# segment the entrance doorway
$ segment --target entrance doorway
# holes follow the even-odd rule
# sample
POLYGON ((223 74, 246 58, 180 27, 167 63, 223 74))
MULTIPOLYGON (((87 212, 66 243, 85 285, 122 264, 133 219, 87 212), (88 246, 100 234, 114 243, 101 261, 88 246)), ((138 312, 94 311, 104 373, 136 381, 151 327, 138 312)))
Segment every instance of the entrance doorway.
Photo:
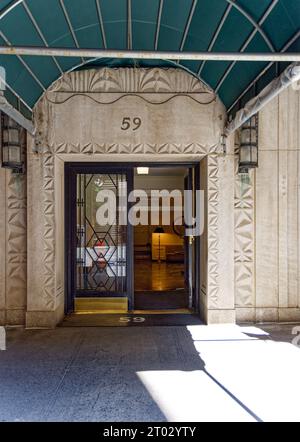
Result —
POLYGON ((187 226, 184 217, 184 191, 190 190, 193 196, 188 210, 193 214, 195 207, 195 191, 199 186, 199 168, 193 164, 124 164, 120 167, 114 164, 100 163, 91 164, 65 163, 66 211, 66 288, 66 313, 125 313, 129 312, 162 313, 185 313, 198 311, 199 257, 199 238, 187 234, 187 226), (153 199, 153 192, 160 192, 155 194, 158 197, 153 199))
POLYGON ((134 227, 134 279, 135 309, 140 310, 187 310, 192 307, 192 287, 189 280, 190 265, 192 271, 193 261, 189 262, 189 248, 193 247, 193 243, 189 244, 185 236, 184 217, 184 191, 189 188, 188 176, 193 172, 193 168, 182 166, 177 167, 160 165, 155 167, 134 168, 134 189, 145 192, 147 196, 141 209, 146 211, 148 218, 148 222, 134 227), (159 200, 152 197, 156 192, 163 196, 159 200))

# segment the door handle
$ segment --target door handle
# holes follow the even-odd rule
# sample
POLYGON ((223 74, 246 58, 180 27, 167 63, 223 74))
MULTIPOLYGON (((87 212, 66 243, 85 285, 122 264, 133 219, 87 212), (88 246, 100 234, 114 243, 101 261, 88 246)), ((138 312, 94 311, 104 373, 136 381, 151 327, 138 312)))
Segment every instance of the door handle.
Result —
POLYGON ((192 235, 190 236, 189 237, 189 245, 193 245, 193 243, 195 239, 196 238, 192 235))

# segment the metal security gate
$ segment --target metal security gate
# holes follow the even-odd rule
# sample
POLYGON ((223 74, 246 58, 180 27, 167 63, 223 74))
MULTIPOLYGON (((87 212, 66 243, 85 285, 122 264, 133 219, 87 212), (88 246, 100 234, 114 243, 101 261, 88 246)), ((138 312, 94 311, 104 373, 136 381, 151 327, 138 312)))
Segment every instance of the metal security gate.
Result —
POLYGON ((67 299, 66 312, 73 311, 75 298, 128 298, 128 308, 132 309, 132 279, 133 275, 132 252, 132 228, 127 223, 127 208, 128 193, 132 188, 132 170, 126 170, 104 165, 83 165, 70 163, 65 165, 66 189, 66 252, 67 274, 67 299))

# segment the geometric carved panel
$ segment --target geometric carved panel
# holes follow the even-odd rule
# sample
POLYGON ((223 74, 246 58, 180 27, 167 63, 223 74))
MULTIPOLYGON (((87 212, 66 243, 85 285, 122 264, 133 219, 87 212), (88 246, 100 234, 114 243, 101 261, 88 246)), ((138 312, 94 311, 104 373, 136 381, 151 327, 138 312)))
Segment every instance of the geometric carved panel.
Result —
MULTIPOLYGON (((62 136, 62 142, 58 142, 54 130, 55 108, 61 101, 68 100, 72 94, 86 96, 90 99, 95 99, 95 94, 101 94, 101 99, 111 100, 112 96, 118 98, 118 94, 148 94, 142 96, 156 103, 157 107, 166 100, 176 99, 176 95, 190 95, 190 102, 197 101, 201 106, 218 101, 214 93, 205 84, 184 72, 176 69, 113 69, 105 68, 97 70, 83 71, 66 74, 50 88, 35 110, 36 133, 35 138, 35 144, 42 159, 42 172, 43 226, 43 236, 42 240, 43 254, 42 279, 43 283, 42 292, 43 304, 46 310, 53 310, 55 306, 55 295, 57 291, 55 275, 56 247, 60 247, 55 241, 55 173, 54 166, 56 157, 70 155, 74 161, 73 155, 86 155, 87 161, 91 158, 101 161, 101 155, 108 155, 135 154, 138 162, 143 160, 143 155, 170 155, 170 161, 178 155, 192 155, 200 161, 207 154, 210 158, 208 167, 209 171, 208 181, 209 253, 209 280, 210 302, 216 306, 219 298, 218 237, 218 168, 217 155, 222 149, 216 136, 210 144, 205 142, 201 144, 202 134, 200 130, 194 140, 188 131, 186 135, 187 140, 191 139, 189 143, 173 143, 151 144, 146 142, 128 143, 108 143, 104 137, 103 142, 94 142, 92 137, 86 134, 87 143, 80 140, 71 143, 68 137, 62 136)), ((215 126, 211 130, 213 134, 223 124, 219 119, 215 126)), ((203 115, 208 118, 203 106, 203 115)))
MULTIPOLYGON (((198 79, 188 74, 182 70, 171 68, 139 68, 135 69, 129 68, 114 69, 108 68, 93 69, 68 73, 50 87, 48 92, 61 93, 75 93, 79 94, 100 93, 121 93, 174 94, 182 93, 189 94, 199 93, 202 97, 203 101, 209 101, 214 94, 210 88, 198 79)), ((157 98, 161 97, 157 94, 157 98)))
POLYGON ((44 259, 43 282, 43 297, 45 301, 45 306, 50 310, 54 308, 55 278, 55 205, 54 182, 54 157, 50 151, 43 154, 43 189, 44 211, 43 215, 44 221, 43 225, 44 227, 44 236, 43 241, 44 259))
POLYGON ((217 308, 221 289, 219 279, 220 275, 219 266, 219 234, 218 230, 219 210, 219 192, 218 159, 218 155, 209 155, 208 160, 207 201, 207 222, 208 226, 207 233, 208 254, 207 271, 207 277, 209 297, 209 308, 217 308))
POLYGON ((147 154, 185 154, 189 155, 194 154, 199 156, 199 158, 205 156, 209 153, 218 153, 221 148, 220 144, 207 147, 197 143, 180 144, 166 143, 160 145, 152 144, 147 144, 141 143, 137 145, 131 144, 101 144, 91 143, 83 145, 78 144, 76 145, 69 143, 63 143, 50 145, 48 149, 56 154, 85 154, 89 155, 102 154, 134 154, 138 155, 147 154))
POLYGON ((6 233, 7 250, 6 257, 6 284, 7 308, 18 309, 22 309, 26 304, 27 276, 27 227, 26 208, 27 204, 26 199, 26 177, 23 175, 16 175, 7 170, 6 203, 7 204, 6 233))
POLYGON ((254 231, 255 216, 254 205, 254 189, 255 171, 249 171, 249 176, 238 175, 238 160, 236 157, 235 192, 234 208, 235 220, 235 248, 234 252, 235 266, 235 302, 237 307, 250 307, 254 306, 254 274, 255 270, 254 259, 255 238, 254 231))

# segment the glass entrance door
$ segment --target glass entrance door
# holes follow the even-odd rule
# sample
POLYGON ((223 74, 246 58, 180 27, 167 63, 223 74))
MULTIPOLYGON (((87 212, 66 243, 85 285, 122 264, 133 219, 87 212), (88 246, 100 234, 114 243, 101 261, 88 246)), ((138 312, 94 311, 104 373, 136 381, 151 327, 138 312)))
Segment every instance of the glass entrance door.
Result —
MULTIPOLYGON (((152 225, 152 204, 146 191, 147 205, 142 207, 148 211, 148 224, 140 226, 127 221, 136 210, 141 210, 141 204, 131 193, 134 187, 134 175, 137 164, 127 164, 120 166, 102 163, 65 163, 65 219, 66 313, 79 312, 79 304, 93 307, 80 310, 122 313, 137 310, 172 310, 181 308, 198 310, 197 302, 199 290, 199 239, 187 235, 184 221, 181 227, 173 224, 175 217, 175 205, 170 201, 170 219, 167 224, 160 219, 152 225), (103 310, 98 306, 107 305, 103 310), (157 246, 160 252, 156 257, 157 246), (133 207, 135 203, 140 203, 137 207, 133 207), (160 233, 155 233, 158 226, 160 233)), ((168 169, 156 163, 149 165, 149 177, 135 178, 136 190, 150 189, 150 196, 153 188, 159 190, 171 180, 167 187, 171 191, 180 184, 181 191, 191 190, 192 194, 189 210, 190 215, 195 211, 195 190, 199 188, 199 170, 193 165, 170 164, 168 169)), ((164 207, 158 203, 162 214, 164 207)), ((184 218, 180 211, 180 219, 184 218)))
POLYGON ((88 166, 79 166, 70 164, 66 166, 66 173, 68 189, 68 198, 67 223, 70 227, 66 229, 68 243, 67 252, 70 271, 68 277, 69 291, 68 311, 73 311, 76 300, 86 298, 94 298, 94 306, 96 298, 127 298, 129 310, 131 306, 132 280, 132 271, 130 246, 131 242, 131 228, 127 223, 127 195, 130 190, 132 178, 130 170, 124 172, 115 168, 88 166))

